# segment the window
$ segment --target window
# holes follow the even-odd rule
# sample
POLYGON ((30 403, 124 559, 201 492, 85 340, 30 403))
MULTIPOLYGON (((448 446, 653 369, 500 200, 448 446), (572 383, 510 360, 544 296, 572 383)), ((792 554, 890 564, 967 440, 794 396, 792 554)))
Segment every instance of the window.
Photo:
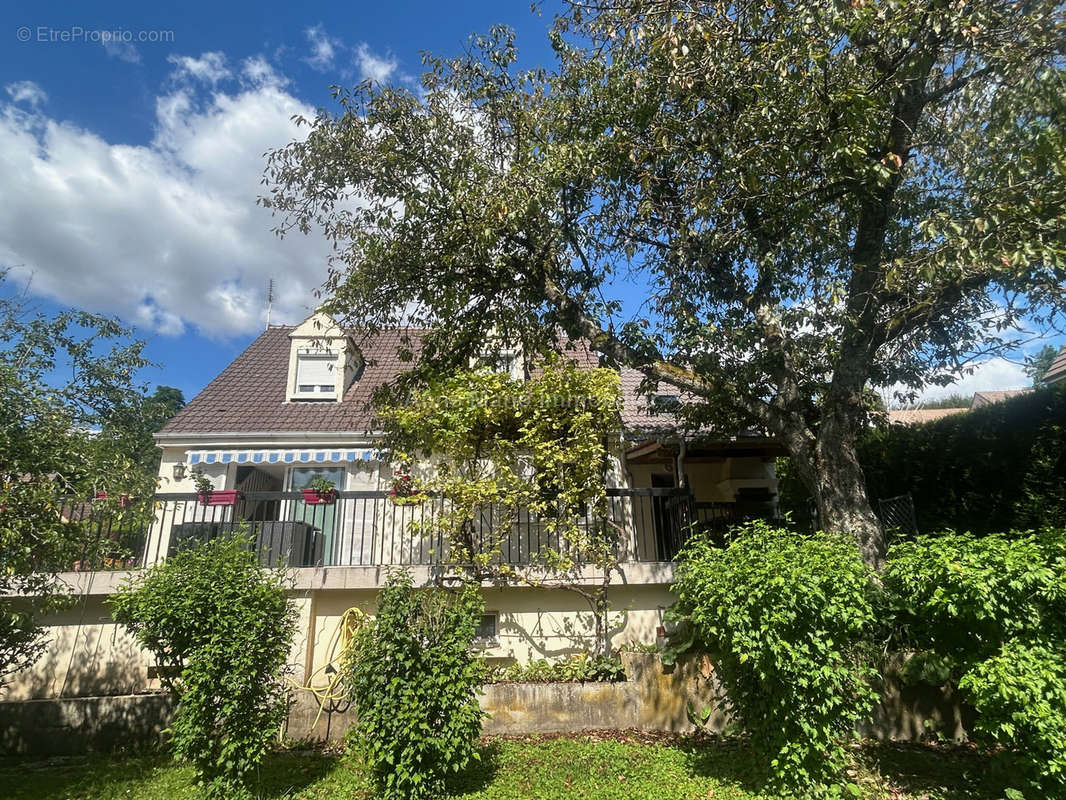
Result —
POLYGON ((337 354, 329 351, 299 351, 297 355, 296 375, 295 377, 296 393, 304 399, 336 399, 336 383, 335 379, 338 360, 337 354))
POLYGON ((495 612, 483 614, 474 637, 475 641, 483 644, 496 642, 498 638, 498 614, 495 612))
POLYGON ((517 363, 517 357, 515 353, 507 351, 499 351, 497 352, 487 352, 482 354, 477 361, 477 366, 487 368, 493 371, 508 375, 514 377, 517 363))
POLYGON ((650 410, 653 415, 664 414, 675 414, 681 410, 682 404, 680 396, 671 394, 655 394, 651 396, 650 410))

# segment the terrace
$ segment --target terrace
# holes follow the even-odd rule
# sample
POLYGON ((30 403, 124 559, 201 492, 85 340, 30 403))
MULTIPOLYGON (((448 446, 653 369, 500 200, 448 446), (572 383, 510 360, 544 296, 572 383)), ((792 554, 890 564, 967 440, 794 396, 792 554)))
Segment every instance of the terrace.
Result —
MULTIPOLYGON (((156 494, 149 512, 139 514, 94 503, 75 502, 62 505, 63 517, 80 528, 76 546, 58 563, 41 566, 60 571, 130 570, 152 565, 191 542, 208 540, 243 527, 252 535, 262 566, 307 567, 358 567, 431 566, 456 562, 448 541, 428 529, 434 515, 446 508, 444 498, 430 497, 399 505, 385 492, 337 491, 332 503, 307 502, 302 492, 265 491, 240 493, 231 505, 205 505, 195 493, 156 494)), ((735 503, 697 503, 688 490, 667 488, 622 489, 608 489, 607 514, 601 517, 588 511, 576 521, 579 529, 616 538, 620 562, 667 562, 673 560, 689 538, 698 535, 724 538, 727 527, 746 516, 735 503)), ((470 551, 498 550, 498 559, 510 565, 537 565, 548 550, 567 554, 571 547, 552 520, 519 510, 501 534, 502 507, 486 507, 468 523, 466 535, 470 551)))

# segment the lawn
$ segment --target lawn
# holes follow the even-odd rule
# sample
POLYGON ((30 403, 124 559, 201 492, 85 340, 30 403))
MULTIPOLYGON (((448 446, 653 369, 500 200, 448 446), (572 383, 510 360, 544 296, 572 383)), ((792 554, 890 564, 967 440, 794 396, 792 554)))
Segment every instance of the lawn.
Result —
MULTIPOLYGON (((773 797, 757 793, 750 756, 742 744, 633 733, 485 741, 481 747, 482 764, 457 778, 450 796, 467 800, 604 800, 625 797, 646 800, 678 800, 682 798, 720 798, 724 800, 752 800, 773 797)), ((199 798, 190 769, 175 765, 162 755, 132 757, 55 759, 47 761, 0 761, 0 785, 9 800, 178 800, 199 798)), ((855 776, 869 798, 957 800, 1000 796, 984 783, 985 761, 979 755, 964 749, 869 744, 857 752, 858 769, 855 776)), ((335 800, 372 797, 360 767, 346 759, 320 752, 283 751, 270 756, 262 770, 259 792, 263 798, 335 800)))

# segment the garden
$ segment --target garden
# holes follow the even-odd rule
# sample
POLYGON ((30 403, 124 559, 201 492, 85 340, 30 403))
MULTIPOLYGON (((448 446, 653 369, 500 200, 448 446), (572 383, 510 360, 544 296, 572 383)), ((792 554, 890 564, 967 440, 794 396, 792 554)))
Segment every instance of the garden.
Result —
POLYGON ((283 572, 263 571, 240 533, 192 546, 129 582, 112 599, 113 614, 154 654, 176 705, 167 751, 0 763, 0 775, 13 798, 376 798, 408 800, 443 798, 757 797, 956 798, 1066 797, 1066 529, 984 535, 945 533, 897 543, 880 574, 863 564, 852 539, 828 533, 803 534, 755 521, 739 528, 726 548, 695 539, 683 552, 677 574, 666 645, 658 656, 668 665, 692 652, 710 656, 721 691, 716 704, 731 720, 723 731, 702 727, 713 709, 690 708, 691 735, 612 730, 513 738, 483 737, 478 692, 488 680, 616 680, 609 657, 489 673, 473 644, 483 605, 478 581, 443 588, 416 587, 404 569, 390 572, 378 598, 377 615, 356 631, 340 660, 340 683, 360 713, 343 742, 333 745, 283 740, 278 734, 287 709, 283 669, 295 626, 283 572), (878 698, 877 681, 889 655, 902 657, 905 681, 956 688, 974 715, 970 743, 951 743, 931 728, 923 744, 876 742, 859 736, 878 698))

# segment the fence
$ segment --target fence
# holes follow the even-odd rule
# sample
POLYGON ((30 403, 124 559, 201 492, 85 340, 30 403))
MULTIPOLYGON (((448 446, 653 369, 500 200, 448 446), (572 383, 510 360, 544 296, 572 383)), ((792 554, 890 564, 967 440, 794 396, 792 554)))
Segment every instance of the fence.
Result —
POLYGON ((397 502, 387 493, 358 491, 336 492, 331 503, 307 503, 302 492, 249 492, 238 495, 232 505, 202 504, 196 494, 158 494, 149 513, 123 513, 85 503, 68 503, 66 514, 80 529, 79 546, 63 556, 62 569, 125 569, 145 566, 193 541, 204 541, 241 529, 248 531, 263 566, 390 566, 464 563, 475 553, 493 553, 497 561, 513 565, 542 563, 550 553, 568 555, 580 564, 584 551, 580 542, 595 539, 611 543, 622 561, 657 562, 673 560, 692 536, 709 536, 718 543, 724 543, 729 525, 741 519, 733 503, 696 503, 688 489, 644 488, 608 488, 606 514, 600 515, 586 507, 565 526, 555 517, 499 505, 485 505, 465 521, 459 541, 443 535, 434 521, 451 510, 444 498, 429 495, 397 502), (566 531, 577 532, 580 541, 571 541, 566 531))

